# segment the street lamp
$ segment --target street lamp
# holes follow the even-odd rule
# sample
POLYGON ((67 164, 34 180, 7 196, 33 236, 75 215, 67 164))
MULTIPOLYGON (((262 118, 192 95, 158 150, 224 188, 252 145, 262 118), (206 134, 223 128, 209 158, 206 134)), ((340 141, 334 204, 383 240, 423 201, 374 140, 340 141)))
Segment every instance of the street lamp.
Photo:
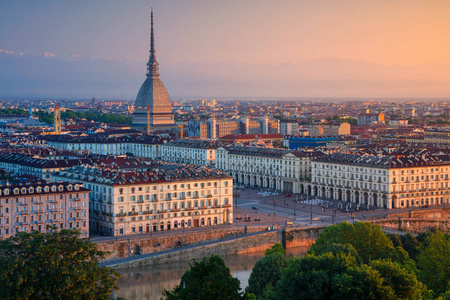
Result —
POLYGON ((276 209, 276 199, 274 199, 273 202, 274 202, 273 217, 274 221, 273 222, 275 226, 276 209))
POLYGON ((296 209, 297 199, 294 204, 294 220, 296 220, 296 209))

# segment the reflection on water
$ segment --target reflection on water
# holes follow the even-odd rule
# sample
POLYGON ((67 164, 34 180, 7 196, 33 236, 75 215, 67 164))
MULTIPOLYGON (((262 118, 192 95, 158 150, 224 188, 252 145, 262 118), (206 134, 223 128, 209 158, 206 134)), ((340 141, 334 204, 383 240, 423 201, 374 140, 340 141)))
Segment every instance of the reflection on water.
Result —
MULTIPOLYGON (((120 270, 121 276, 118 280, 117 284, 120 289, 114 293, 116 297, 122 297, 129 300, 138 299, 144 299, 159 300, 162 296, 163 289, 173 289, 180 281, 181 277, 189 267, 189 262, 175 262, 165 264, 120 270)), ((232 255, 223 257, 225 263, 230 269, 234 277, 239 279, 243 289, 247 286, 249 277, 252 269, 256 262, 264 256, 264 252, 254 252, 256 253, 232 255)), ((297 247, 288 249, 287 254, 288 257, 295 256, 297 257, 302 255, 307 251, 308 247, 297 247)))

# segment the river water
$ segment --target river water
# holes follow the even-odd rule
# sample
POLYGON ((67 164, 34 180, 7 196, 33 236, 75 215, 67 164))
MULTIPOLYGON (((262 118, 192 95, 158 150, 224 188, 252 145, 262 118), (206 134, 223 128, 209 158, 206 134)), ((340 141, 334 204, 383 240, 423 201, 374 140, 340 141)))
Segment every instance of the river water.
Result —
MULTIPOLYGON (((117 284, 120 289, 114 293, 114 297, 121 297, 129 300, 140 299, 146 299, 157 300, 161 299, 163 290, 166 289, 170 290, 180 283, 181 277, 189 267, 189 262, 175 262, 151 266, 119 270, 121 276, 118 280, 117 284)), ((242 290, 246 287, 253 267, 258 260, 264 257, 264 252, 255 252, 255 253, 231 255, 222 257, 233 275, 240 280, 242 290)), ((309 247, 296 247, 287 249, 287 257, 298 257, 304 255, 309 247)))

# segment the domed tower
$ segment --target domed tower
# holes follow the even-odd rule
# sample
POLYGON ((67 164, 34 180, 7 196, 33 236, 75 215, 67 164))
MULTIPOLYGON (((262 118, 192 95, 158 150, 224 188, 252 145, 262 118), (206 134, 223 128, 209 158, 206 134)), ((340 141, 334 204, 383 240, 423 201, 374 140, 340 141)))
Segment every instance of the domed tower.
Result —
POLYGON ((174 125, 174 116, 172 112, 173 109, 171 103, 168 92, 159 77, 158 65, 159 65, 156 59, 155 51, 153 23, 153 10, 151 13, 151 26, 150 49, 150 56, 147 65, 147 77, 140 89, 136 98, 135 106, 135 110, 133 114, 133 126, 145 128, 147 126, 147 109, 150 108, 151 124, 153 126, 159 126, 174 125))

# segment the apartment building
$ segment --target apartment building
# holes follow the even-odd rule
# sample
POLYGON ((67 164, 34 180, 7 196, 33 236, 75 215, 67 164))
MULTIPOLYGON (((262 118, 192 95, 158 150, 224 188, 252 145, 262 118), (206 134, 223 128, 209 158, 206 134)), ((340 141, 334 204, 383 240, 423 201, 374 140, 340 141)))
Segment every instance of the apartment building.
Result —
POLYGON ((179 164, 164 162, 154 162, 147 171, 140 170, 121 170, 100 166, 92 166, 76 167, 61 171, 54 175, 54 181, 60 181, 75 180, 83 183, 84 187, 91 190, 89 195, 90 205, 90 229, 96 232, 113 236, 135 234, 192 227, 213 226, 222 224, 233 223, 233 183, 232 178, 219 171, 201 166, 186 166, 179 164))
POLYGON ((344 201, 387 208, 396 208, 415 207, 419 206, 448 204, 450 195, 449 187, 450 155, 425 154, 421 155, 387 156, 360 155, 336 153, 316 159, 312 163, 312 180, 310 185, 301 185, 300 191, 307 194, 344 201))
POLYGON ((314 151, 293 151, 280 149, 234 146, 230 147, 221 147, 216 150, 216 168, 234 177, 235 183, 249 186, 269 188, 288 192, 299 193, 299 183, 311 179, 311 159, 319 157, 324 154, 314 151))
POLYGON ((132 154, 136 156, 145 157, 153 159, 159 159, 161 156, 160 147, 164 142, 164 140, 158 136, 149 136, 145 135, 133 136, 120 136, 120 137, 104 135, 79 136, 57 135, 52 136, 46 136, 42 138, 48 145, 57 149, 72 151, 87 151, 94 154, 109 155, 119 155, 132 154))
POLYGON ((217 141, 203 140, 183 139, 179 139, 174 141, 161 145, 161 156, 163 161, 167 161, 179 163, 192 164, 198 164, 208 166, 214 166, 216 157, 215 153, 217 148, 222 144, 217 141))
POLYGON ((331 136, 346 135, 350 135, 351 133, 351 125, 348 123, 344 123, 340 124, 329 124, 317 125, 313 125, 309 127, 309 136, 331 136))
POLYGON ((85 188, 79 183, 63 182, 59 183, 52 183, 43 181, 41 182, 25 185, 0 186, 0 238, 6 238, 14 235, 20 232, 31 232, 36 230, 44 233, 55 229, 75 229, 79 230, 84 238, 89 237, 89 190, 85 188))

